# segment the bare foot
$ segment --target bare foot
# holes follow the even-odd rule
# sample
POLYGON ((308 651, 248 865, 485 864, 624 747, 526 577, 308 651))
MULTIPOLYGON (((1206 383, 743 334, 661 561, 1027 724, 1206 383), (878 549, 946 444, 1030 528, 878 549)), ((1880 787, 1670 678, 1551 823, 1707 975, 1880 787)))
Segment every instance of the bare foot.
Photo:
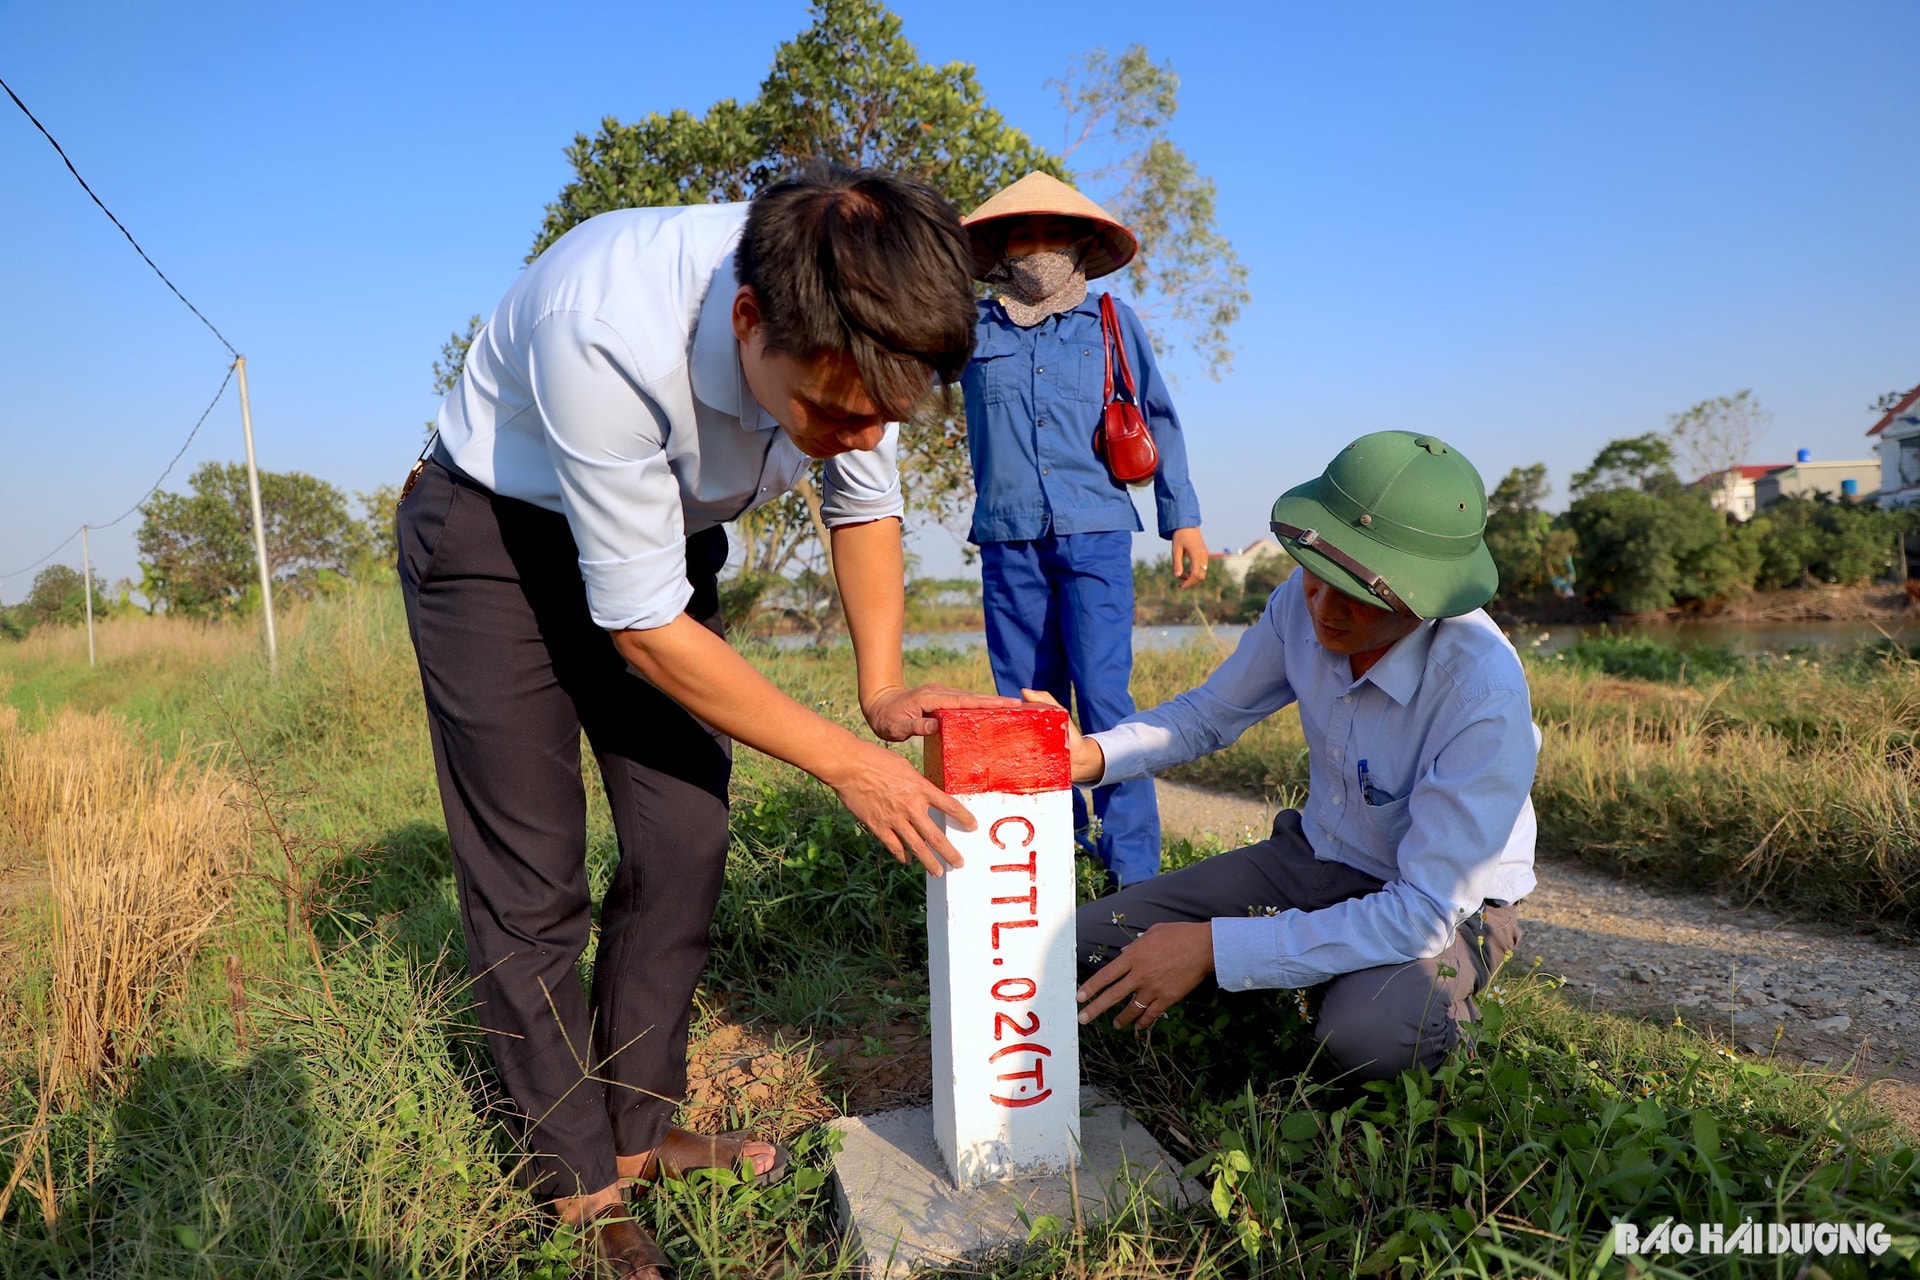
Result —
POLYGON ((763 1177, 775 1169, 780 1159, 778 1149, 770 1142, 741 1135, 708 1136, 672 1126, 658 1148, 632 1156, 616 1156, 616 1169, 621 1178, 628 1181, 651 1182, 663 1176, 679 1177, 694 1169, 709 1168, 738 1169, 743 1160, 751 1161, 754 1176, 763 1177))
POLYGON ((582 1226, 597 1213, 609 1207, 621 1204, 623 1200, 623 1184, 619 1180, 600 1190, 586 1195, 557 1198, 554 1203, 555 1211, 564 1223, 576 1227, 582 1226))

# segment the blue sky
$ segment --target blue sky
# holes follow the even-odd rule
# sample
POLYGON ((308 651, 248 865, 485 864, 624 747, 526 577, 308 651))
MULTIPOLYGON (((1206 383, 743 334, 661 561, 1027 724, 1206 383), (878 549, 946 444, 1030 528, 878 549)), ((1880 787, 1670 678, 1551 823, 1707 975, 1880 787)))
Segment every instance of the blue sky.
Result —
MULTIPOLYGON (((1920 377, 1920 99, 1905 68, 1920 40, 1920 6, 1906 0, 1848 3, 1111 4, 1023 29, 1031 5, 896 4, 924 58, 974 62, 991 102, 1045 145, 1060 145, 1061 116, 1046 82, 1090 44, 1142 42, 1184 78, 1175 136, 1221 188, 1221 224, 1248 263, 1253 301, 1235 334, 1241 355, 1223 382, 1173 361, 1210 543, 1239 545, 1263 532, 1267 505, 1355 434, 1391 426, 1439 433, 1471 456, 1491 485, 1511 466, 1544 460, 1558 487, 1608 439, 1653 429, 1696 400, 1749 387, 1778 416, 1759 459, 1866 457, 1867 403, 1920 377)), ((0 70, 176 284, 248 355, 261 465, 314 472, 352 491, 403 475, 434 407, 429 367, 447 333, 494 303, 518 270, 545 206, 569 175, 561 148, 598 121, 752 95, 776 45, 809 22, 803 2, 520 6, 148 4, 0 2, 0 70)), ((152 276, 9 102, 0 134, 0 574, 35 559, 81 522, 111 520, 151 484, 221 380, 226 352, 152 276)), ((176 470, 241 455, 238 409, 231 392, 176 470)), ((131 520, 93 540, 107 579, 136 573, 131 520)), ((957 569, 954 541, 937 530, 917 537, 927 570, 957 569)), ((19 600, 32 575, 0 581, 0 599, 19 600)))

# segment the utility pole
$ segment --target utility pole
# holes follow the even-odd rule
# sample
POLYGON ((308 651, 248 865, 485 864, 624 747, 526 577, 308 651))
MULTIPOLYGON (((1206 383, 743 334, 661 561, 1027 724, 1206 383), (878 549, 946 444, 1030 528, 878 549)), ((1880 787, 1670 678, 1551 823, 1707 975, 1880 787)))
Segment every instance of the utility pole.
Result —
POLYGON ((90 535, 89 526, 82 524, 83 552, 84 588, 90 667, 95 666, 95 641, 93 612, 91 607, 92 583, 90 557, 90 535))
POLYGON ((277 675, 277 642, 270 572, 266 550, 260 493, 251 420, 245 357, 237 354, 235 361, 245 444, 254 539, 264 610, 270 670, 277 675))

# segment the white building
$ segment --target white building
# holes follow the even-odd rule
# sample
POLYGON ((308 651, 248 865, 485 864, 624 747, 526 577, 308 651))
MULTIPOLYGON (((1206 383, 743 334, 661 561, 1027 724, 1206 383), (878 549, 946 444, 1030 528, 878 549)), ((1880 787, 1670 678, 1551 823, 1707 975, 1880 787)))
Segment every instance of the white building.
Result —
POLYGON ((1209 570, 1223 574, 1231 581, 1236 589, 1244 588, 1249 571, 1257 564, 1264 560, 1277 557, 1291 559, 1277 539, 1270 537, 1235 551, 1209 552, 1209 570))
POLYGON ((1916 386, 1903 397, 1867 431, 1868 436, 1876 437, 1880 463, 1879 504, 1884 508, 1901 508, 1920 505, 1920 386, 1916 386))
POLYGON ((1874 496, 1880 485, 1880 466, 1876 459, 1819 462, 1805 461, 1771 470, 1752 483, 1755 509, 1763 509, 1784 498, 1812 498, 1824 495, 1828 499, 1865 500, 1874 496))
POLYGON ((1707 490, 1710 502, 1717 509, 1742 521, 1750 519, 1756 509, 1756 484, 1764 477, 1791 464, 1748 464, 1704 476, 1695 483, 1695 487, 1707 490))

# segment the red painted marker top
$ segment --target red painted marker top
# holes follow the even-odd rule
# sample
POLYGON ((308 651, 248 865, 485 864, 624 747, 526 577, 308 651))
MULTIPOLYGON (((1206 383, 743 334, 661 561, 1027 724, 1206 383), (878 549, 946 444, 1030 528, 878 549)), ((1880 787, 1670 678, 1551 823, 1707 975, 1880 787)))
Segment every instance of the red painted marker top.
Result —
POLYGON ((937 710, 931 714, 940 724, 939 732, 925 740, 925 773, 947 793, 959 795, 990 792, 1026 794, 1067 789, 1071 784, 1070 758, 1067 745, 1067 713, 1060 708, 1033 705, 1015 708, 937 710))

